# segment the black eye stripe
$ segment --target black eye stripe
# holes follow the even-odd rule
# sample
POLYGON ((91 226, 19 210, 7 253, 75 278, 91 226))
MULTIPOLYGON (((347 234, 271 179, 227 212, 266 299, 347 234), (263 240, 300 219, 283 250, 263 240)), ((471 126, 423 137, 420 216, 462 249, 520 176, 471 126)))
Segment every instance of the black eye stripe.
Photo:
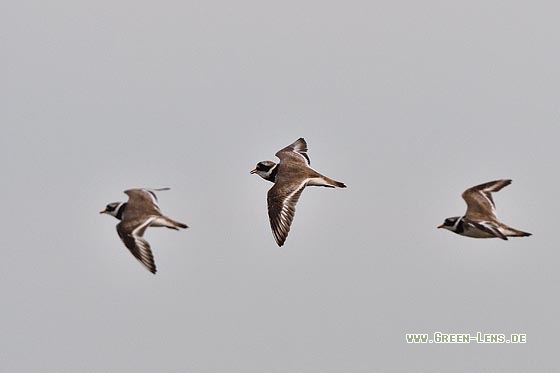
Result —
POLYGON ((106 206, 106 211, 111 212, 115 210, 118 205, 113 203, 106 206))

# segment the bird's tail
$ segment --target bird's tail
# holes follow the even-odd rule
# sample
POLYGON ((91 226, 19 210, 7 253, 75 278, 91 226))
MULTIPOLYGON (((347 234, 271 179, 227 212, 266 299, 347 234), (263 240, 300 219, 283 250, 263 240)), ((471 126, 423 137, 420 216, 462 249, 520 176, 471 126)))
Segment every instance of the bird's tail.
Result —
POLYGON ((337 181, 335 180, 319 174, 319 176, 314 177, 308 180, 308 181, 307 185, 312 186, 321 186, 333 188, 346 188, 346 186, 343 182, 337 181))
POLYGON ((331 179, 329 179, 329 180, 334 187, 337 188, 346 188, 347 186, 342 182, 331 179))
POLYGON ((185 229, 189 227, 186 224, 179 222, 165 216, 159 216, 151 225, 151 226, 160 227, 166 227, 171 229, 178 230, 181 228, 185 229))
POLYGON ((503 232, 505 236, 514 237, 525 237, 533 235, 530 233, 515 229, 511 227, 507 226, 503 226, 502 228, 502 232, 503 232))

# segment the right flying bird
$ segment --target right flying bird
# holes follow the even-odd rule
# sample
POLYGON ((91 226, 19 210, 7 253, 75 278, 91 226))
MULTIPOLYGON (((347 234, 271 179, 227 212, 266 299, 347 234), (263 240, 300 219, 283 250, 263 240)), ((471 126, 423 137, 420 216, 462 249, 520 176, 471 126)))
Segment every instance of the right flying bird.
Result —
POLYGON ((447 218, 438 228, 444 228, 460 235, 477 238, 492 238, 497 237, 506 240, 510 237, 519 237, 530 236, 531 233, 524 232, 510 227, 500 222, 496 215, 496 210, 492 195, 493 192, 497 192, 511 183, 511 179, 493 181, 472 187, 463 192, 462 197, 467 204, 467 210, 464 216, 447 218))
POLYGON ((273 182, 274 186, 268 191, 267 197, 269 218, 273 234, 278 246, 282 246, 287 238, 295 212, 295 206, 301 194, 306 186, 321 186, 333 188, 346 188, 345 184, 322 175, 310 167, 310 162, 307 152, 307 144, 303 138, 299 138, 292 144, 280 150, 275 155, 281 160, 278 164, 272 161, 260 161, 250 173, 257 174, 266 180, 273 182))

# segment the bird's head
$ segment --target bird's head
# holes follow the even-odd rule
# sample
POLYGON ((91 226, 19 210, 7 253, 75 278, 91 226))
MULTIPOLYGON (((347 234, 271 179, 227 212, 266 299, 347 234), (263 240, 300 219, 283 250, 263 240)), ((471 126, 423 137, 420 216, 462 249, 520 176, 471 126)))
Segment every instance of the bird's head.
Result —
POLYGON ((100 211, 100 214, 108 214, 115 217, 120 220, 122 216, 123 211, 126 204, 125 202, 115 202, 108 204, 105 209, 106 210, 100 211))
POLYGON ((459 222, 460 217, 449 217, 451 218, 446 218, 443 223, 439 226, 436 228, 443 228, 451 231, 455 231, 457 226, 458 220, 459 222))
POLYGON ((275 182, 276 173, 277 169, 277 165, 275 162, 271 161, 262 161, 258 163, 257 163, 256 167, 249 173, 254 174, 256 174, 255 173, 260 176, 264 179, 273 182, 275 182))

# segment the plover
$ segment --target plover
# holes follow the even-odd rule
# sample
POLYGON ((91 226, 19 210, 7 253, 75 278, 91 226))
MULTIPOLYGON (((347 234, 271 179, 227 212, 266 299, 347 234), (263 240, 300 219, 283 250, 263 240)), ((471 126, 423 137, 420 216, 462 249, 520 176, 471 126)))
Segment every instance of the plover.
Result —
POLYGON ((506 186, 512 183, 512 179, 493 181, 472 187, 463 192, 462 197, 467 204, 467 210, 464 216, 447 218, 438 228, 443 228, 464 236, 479 238, 492 238, 497 237, 506 240, 510 237, 519 237, 530 236, 531 233, 524 232, 510 227, 500 222, 496 215, 496 210, 492 195, 493 192, 497 192, 506 186))
POLYGON ((272 161, 260 161, 250 173, 256 173, 264 179, 273 182, 274 186, 268 191, 267 197, 269 218, 274 238, 279 246, 283 245, 288 235, 295 212, 295 207, 301 194, 306 186, 321 186, 333 188, 346 188, 345 184, 327 177, 321 174, 310 167, 310 160, 307 154, 307 144, 303 138, 299 138, 292 144, 280 150, 275 155, 281 160, 278 164, 272 161))
POLYGON ((173 220, 162 214, 158 205, 155 191, 167 190, 170 188, 163 188, 159 189, 130 189, 125 191, 129 198, 127 202, 116 202, 108 204, 105 209, 99 213, 110 214, 121 221, 116 227, 119 236, 125 245, 130 251, 148 270, 154 274, 156 273, 156 268, 150 246, 148 242, 143 238, 145 230, 149 227, 165 227, 176 230, 180 228, 187 228, 187 225, 173 220))

